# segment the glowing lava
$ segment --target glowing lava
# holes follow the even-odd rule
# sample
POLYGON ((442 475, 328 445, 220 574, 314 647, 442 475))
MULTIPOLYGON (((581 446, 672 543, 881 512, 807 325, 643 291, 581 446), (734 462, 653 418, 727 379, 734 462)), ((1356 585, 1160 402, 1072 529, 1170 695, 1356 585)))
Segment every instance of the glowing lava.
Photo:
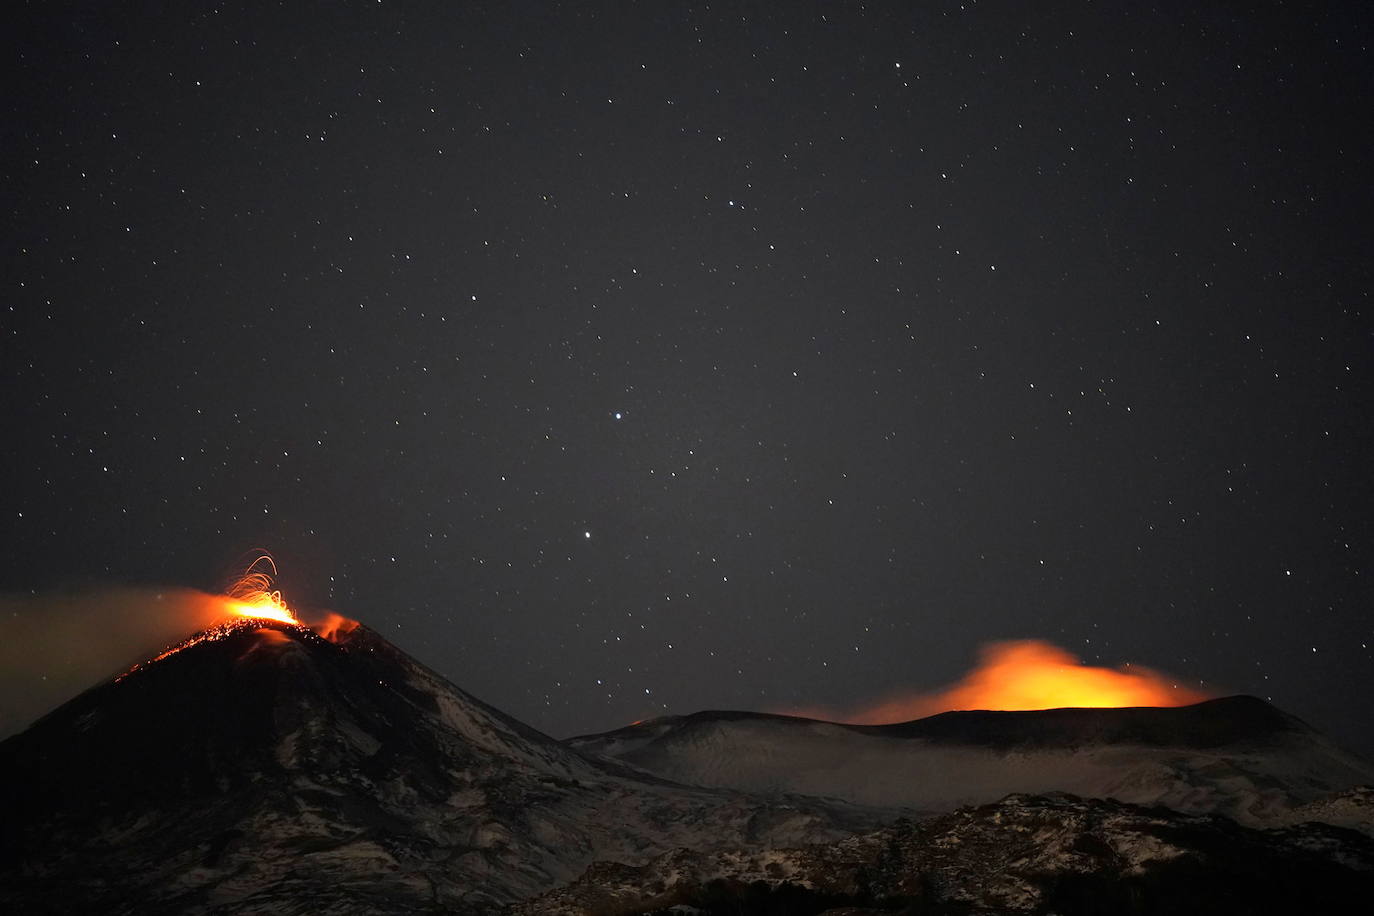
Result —
POLYGON ((273 588, 275 577, 277 573, 275 563, 269 555, 261 555, 251 563, 240 577, 227 591, 226 611, 241 618, 271 620, 298 626, 302 625, 283 600, 281 592, 273 588), (261 568, 263 566, 270 567, 270 573, 261 568))
MULTIPOLYGON (((202 642, 219 639, 248 627, 254 627, 271 622, 284 624, 305 629, 305 625, 298 619, 285 602, 280 591, 273 587, 277 570, 271 555, 259 554, 222 596, 203 596, 218 612, 219 622, 194 634, 145 661, 134 665, 114 680, 119 682, 141 669, 202 642)), ((286 637, 276 630, 262 630, 263 640, 280 643, 286 637)), ((347 621, 356 627, 356 622, 347 621)))
POLYGON ((980 652, 980 664, 961 681, 941 693, 942 700, 952 709, 1026 710, 1077 707, 1178 706, 1206 699, 1204 695, 1179 687, 1175 681, 1146 668, 1113 669, 1083 665, 1072 653, 1043 641, 1025 640, 989 644, 980 652))
POLYGON ((1071 707, 1168 707, 1189 705, 1209 698, 1207 694, 1181 686, 1176 680, 1148 668, 1129 666, 1117 669, 1084 665, 1073 653, 1042 640, 1022 640, 990 643, 981 648, 978 664, 953 684, 935 691, 893 696, 857 711, 837 715, 831 710, 801 709, 794 714, 860 724, 882 724, 907 721, 954 710, 1035 710, 1071 707))

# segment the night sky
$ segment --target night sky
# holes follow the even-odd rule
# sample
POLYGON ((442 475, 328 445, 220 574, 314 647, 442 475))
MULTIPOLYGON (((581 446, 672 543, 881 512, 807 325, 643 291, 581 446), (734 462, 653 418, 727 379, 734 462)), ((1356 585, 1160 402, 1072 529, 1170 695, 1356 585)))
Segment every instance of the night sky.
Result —
POLYGON ((1374 436, 1372 21, 1360 4, 1144 8, 1136 3, 386 3, 9 5, 5 14, 8 72, 0 132, 3 214, 4 553, 0 589, 12 595, 121 583, 217 588, 246 549, 271 549, 289 602, 357 617, 470 692, 559 737, 702 708, 841 708, 953 680, 991 639, 1047 638, 1095 664, 1156 666, 1194 688, 1261 695, 1366 751, 1374 674, 1374 436))

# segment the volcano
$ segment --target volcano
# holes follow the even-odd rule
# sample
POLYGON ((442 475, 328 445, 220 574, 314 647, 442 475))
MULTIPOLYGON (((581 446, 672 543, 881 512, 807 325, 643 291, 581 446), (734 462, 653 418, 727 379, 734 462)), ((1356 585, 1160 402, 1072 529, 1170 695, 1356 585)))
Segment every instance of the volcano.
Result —
MULTIPOLYGON (((1196 868, 1209 847, 1258 849, 1262 862, 1301 861, 1308 878, 1360 884, 1374 865, 1369 838, 1334 826, 1271 837, 1236 822, 1271 826, 1317 820, 1369 830, 1371 768, 1261 700, 1236 698, 1174 709, 1058 710, 1028 713, 952 713, 895 726, 853 726, 753 713, 708 713, 656 720, 606 734, 558 742, 476 699, 361 625, 320 634, 291 622, 242 618, 209 630, 74 699, 0 745, 0 801, 7 816, 0 837, 0 911, 30 914, 335 914, 629 912, 681 904, 709 912, 813 912, 826 900, 856 905, 908 900, 915 882, 958 908, 1006 880, 997 832, 1026 821, 1054 825, 1068 859, 1040 860, 1040 891, 1024 898, 1075 913, 1052 891, 1063 879, 1116 886, 1148 870, 1160 835, 1196 868), (940 850, 975 828, 987 865, 963 870, 957 886, 921 876, 942 861, 940 850), (1110 851, 1139 837, 1146 847, 1135 859, 1110 851), (1051 791, 1070 791, 1102 801, 1046 801, 1051 791), (937 812, 948 819, 916 831, 903 827, 937 812), (956 805, 985 804, 971 813, 949 815, 956 805), (1127 800, 1173 808, 1126 809, 1127 800)), ((1227 858, 1228 876, 1244 872, 1227 858)))
POLYGON ((209 632, 115 680, 93 688, 0 745, 0 800, 7 817, 0 845, 0 909, 17 913, 481 913, 573 878, 595 859, 634 860, 682 846, 714 848, 832 840, 882 822, 886 812, 808 799, 762 800, 731 791, 677 786, 613 762, 585 757, 463 692, 362 625, 330 641, 299 625, 245 619, 209 632))
MULTIPOLYGON (((748 712, 708 712, 652 720, 612 732, 569 739, 568 746, 633 765, 649 773, 683 783, 758 793, 791 792, 842 798, 856 803, 944 812, 959 806, 991 803, 1009 794, 1060 792, 1170 808, 1188 814, 1221 813, 1251 827, 1291 823, 1303 806, 1374 782, 1374 765, 1341 749, 1304 722, 1255 697, 1234 696, 1178 707, 1078 708, 1031 711, 960 711, 893 725, 862 726, 748 712)), ((1336 821, 1357 826, 1370 822, 1362 811, 1336 821)))

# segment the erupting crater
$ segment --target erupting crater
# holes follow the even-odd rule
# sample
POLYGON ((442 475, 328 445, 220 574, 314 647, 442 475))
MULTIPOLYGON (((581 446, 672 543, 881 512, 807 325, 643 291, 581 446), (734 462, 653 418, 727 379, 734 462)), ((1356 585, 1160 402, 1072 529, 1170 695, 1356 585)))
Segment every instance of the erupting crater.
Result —
POLYGON ((121 681, 137 671, 200 643, 219 639, 246 628, 262 628, 279 633, 281 625, 310 631, 331 642, 337 642, 358 626, 357 622, 333 613, 313 624, 307 624, 298 618, 285 601, 280 590, 275 588, 276 564, 270 555, 264 553, 257 556, 222 594, 211 599, 219 604, 223 614, 220 621, 163 650, 152 658, 134 665, 115 679, 121 681))
POLYGON ((270 555, 262 555, 253 561, 226 593, 226 610, 235 617, 259 620, 270 620, 299 626, 303 626, 286 604, 280 591, 273 587, 277 572, 275 564, 270 555), (260 566, 270 567, 271 573, 264 570, 260 566))

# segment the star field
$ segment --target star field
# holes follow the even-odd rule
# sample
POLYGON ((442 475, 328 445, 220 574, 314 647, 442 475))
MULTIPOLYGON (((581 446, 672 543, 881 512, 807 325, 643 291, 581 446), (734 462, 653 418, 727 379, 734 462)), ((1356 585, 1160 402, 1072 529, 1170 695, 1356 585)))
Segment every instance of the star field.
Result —
POLYGON ((1364 698, 1374 687, 1371 312, 1370 19, 1346 4, 1234 12, 1071 2, 1040 8, 988 3, 415 5, 358 2, 277 7, 194 3, 154 10, 29 7, 15 17, 3 139, 4 195, 5 592, 127 581, 216 587, 226 565, 255 544, 274 551, 291 601, 356 616, 461 686, 535 726, 560 736, 705 708, 842 707, 954 679, 986 640, 1048 638, 1096 664, 1144 663, 1208 690, 1257 694, 1367 750, 1364 698))

